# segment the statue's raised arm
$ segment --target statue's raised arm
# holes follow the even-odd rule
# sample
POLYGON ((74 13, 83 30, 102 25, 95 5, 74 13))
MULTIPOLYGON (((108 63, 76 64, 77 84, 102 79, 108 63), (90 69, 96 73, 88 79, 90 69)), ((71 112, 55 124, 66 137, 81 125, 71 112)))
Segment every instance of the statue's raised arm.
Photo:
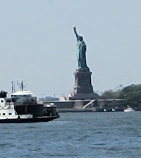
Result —
POLYGON ((79 35, 78 35, 76 30, 76 26, 74 24, 73 29, 76 36, 77 40, 79 39, 79 35))
POLYGON ((77 39, 77 53, 78 65, 78 69, 90 69, 87 67, 86 58, 86 45, 84 41, 83 42, 83 37, 77 34, 76 27, 77 26, 73 26, 73 29, 77 39))

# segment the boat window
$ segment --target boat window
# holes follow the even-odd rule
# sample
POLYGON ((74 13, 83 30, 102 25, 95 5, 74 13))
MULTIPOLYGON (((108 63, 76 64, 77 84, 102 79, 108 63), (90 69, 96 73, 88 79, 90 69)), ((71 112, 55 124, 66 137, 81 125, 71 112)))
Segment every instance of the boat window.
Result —
POLYGON ((9 113, 9 115, 12 115, 12 113, 9 113))
POLYGON ((0 101, 3 102, 3 100, 0 101))
POLYGON ((2 114, 5 115, 5 113, 2 114))

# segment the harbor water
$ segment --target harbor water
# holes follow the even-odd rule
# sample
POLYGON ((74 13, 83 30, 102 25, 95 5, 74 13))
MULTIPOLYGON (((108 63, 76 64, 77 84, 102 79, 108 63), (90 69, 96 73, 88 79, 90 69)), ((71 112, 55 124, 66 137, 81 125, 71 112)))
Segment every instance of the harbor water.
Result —
POLYGON ((0 158, 76 158, 137 158, 141 158, 141 112, 86 112, 82 113, 60 113, 60 118, 50 122, 42 123, 8 124, 0 124, 0 158))

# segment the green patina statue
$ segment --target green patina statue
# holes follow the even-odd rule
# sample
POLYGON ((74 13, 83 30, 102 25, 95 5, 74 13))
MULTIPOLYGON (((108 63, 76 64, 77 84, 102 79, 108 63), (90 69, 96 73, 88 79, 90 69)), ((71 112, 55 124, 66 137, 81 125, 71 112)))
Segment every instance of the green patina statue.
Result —
POLYGON ((86 58, 86 45, 84 41, 83 42, 83 37, 78 35, 76 30, 76 26, 73 26, 74 32, 76 36, 77 40, 77 50, 78 48, 77 53, 78 65, 78 69, 90 69, 87 67, 86 58))

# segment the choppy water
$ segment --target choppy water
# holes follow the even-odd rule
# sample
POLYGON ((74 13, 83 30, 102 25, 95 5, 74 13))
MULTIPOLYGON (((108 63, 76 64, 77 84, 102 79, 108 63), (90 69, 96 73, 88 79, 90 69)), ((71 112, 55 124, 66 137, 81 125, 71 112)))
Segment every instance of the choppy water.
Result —
POLYGON ((105 112, 97 113, 92 113, 64 113, 60 114, 61 117, 51 122, 43 123, 21 124, 0 124, 0 158, 71 158, 75 157, 80 158, 141 158, 141 112, 131 112, 127 113, 121 112, 115 112, 103 113, 105 112))

